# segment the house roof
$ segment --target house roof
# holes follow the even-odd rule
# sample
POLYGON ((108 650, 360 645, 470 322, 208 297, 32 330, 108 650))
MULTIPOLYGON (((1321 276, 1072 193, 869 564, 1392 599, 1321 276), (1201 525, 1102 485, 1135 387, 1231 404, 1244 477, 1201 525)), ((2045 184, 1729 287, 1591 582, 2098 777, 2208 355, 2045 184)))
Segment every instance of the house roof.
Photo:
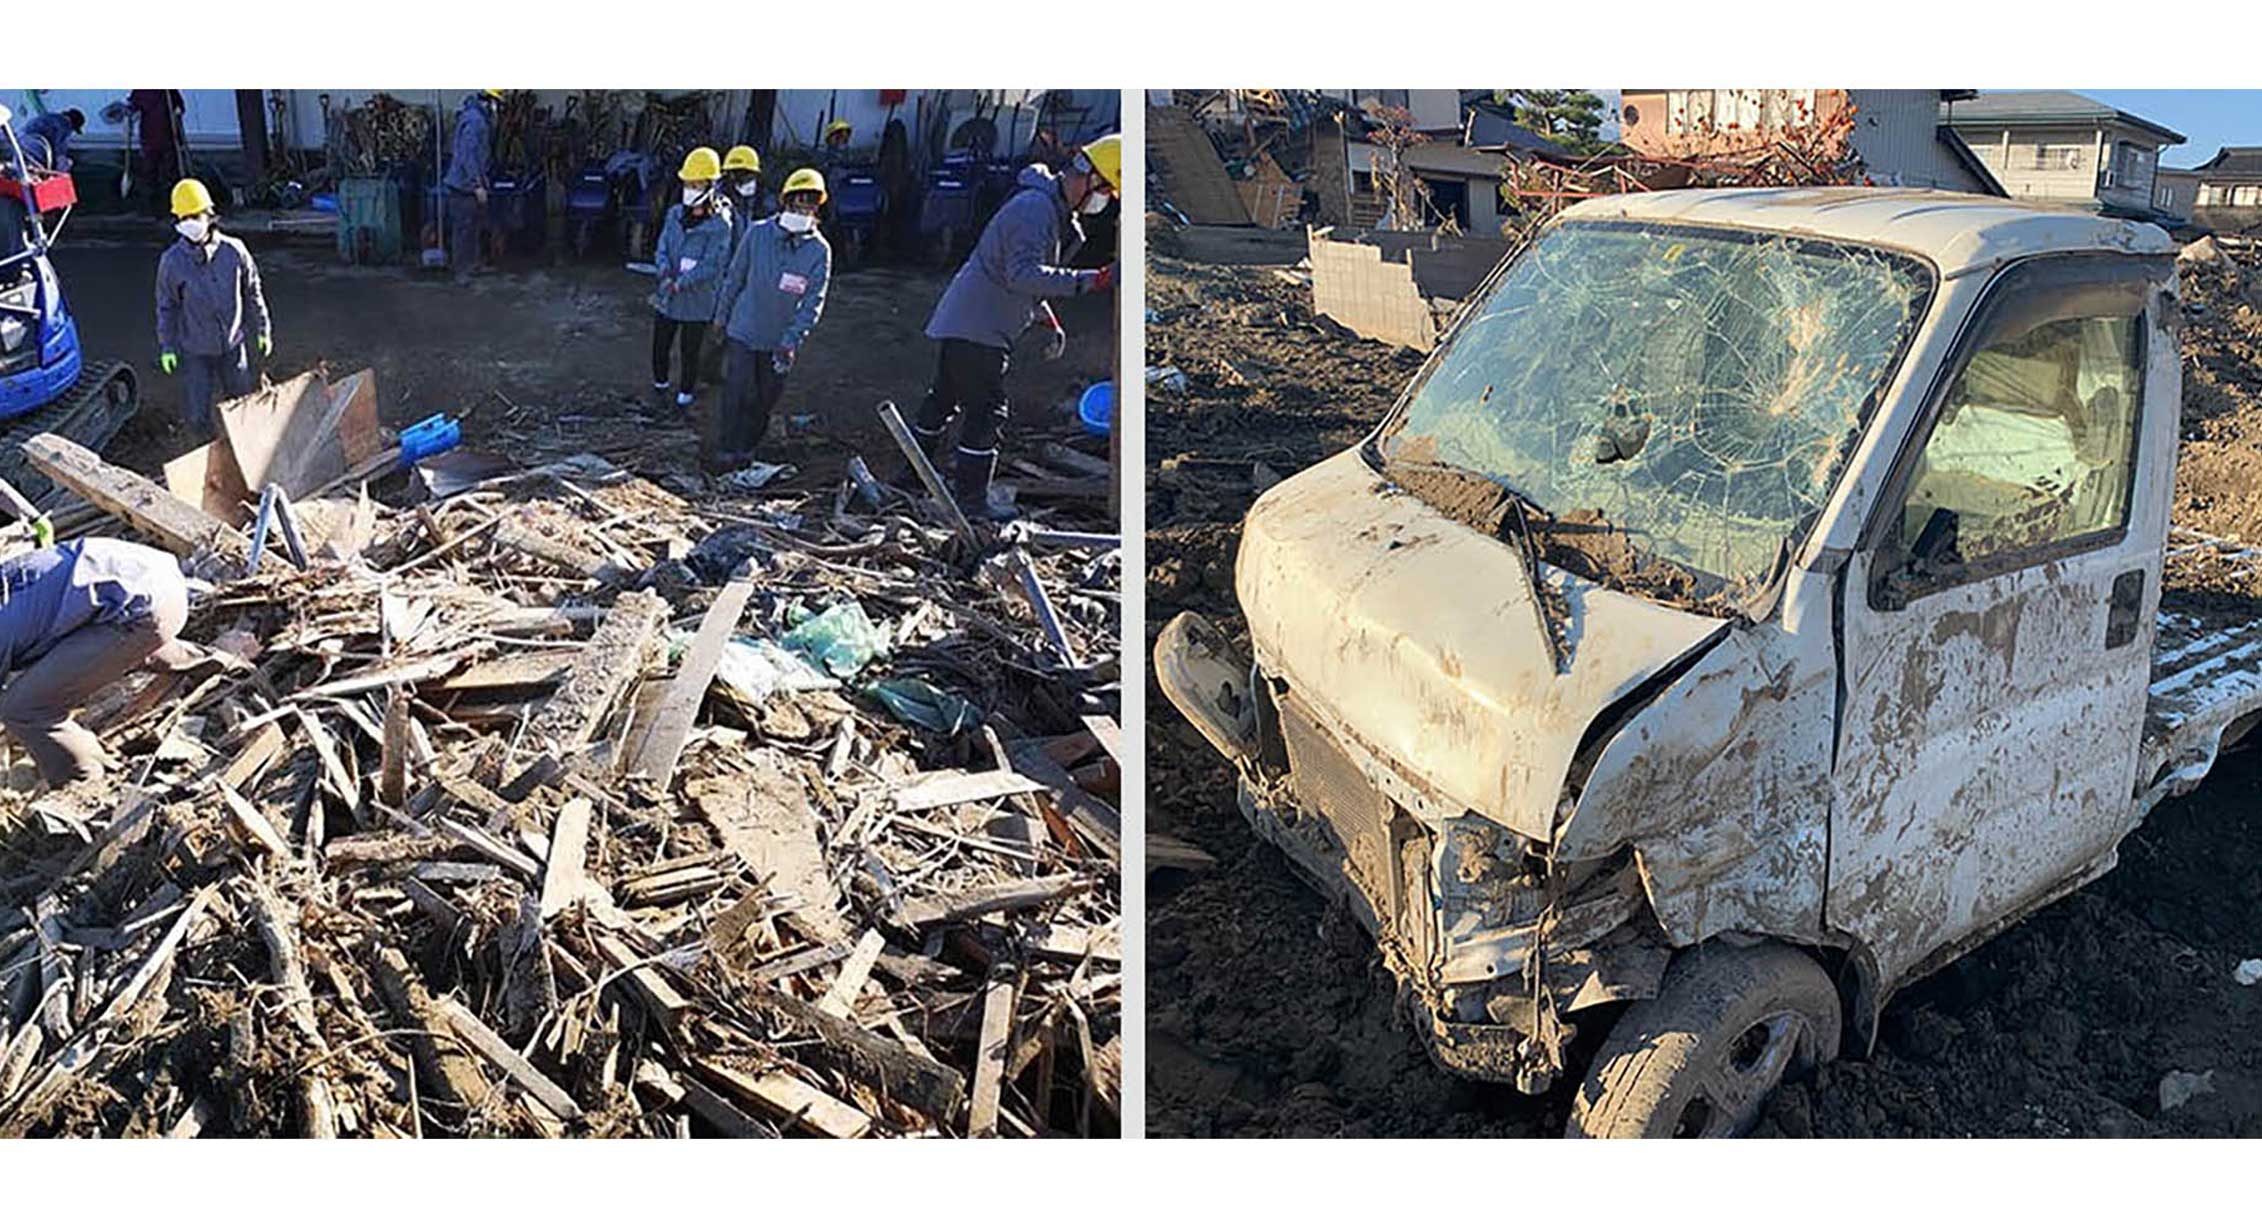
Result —
POLYGON ((2000 197, 2007 197, 2009 193, 1991 169, 1976 154, 1951 126, 1942 124, 1935 126, 1936 139, 1948 149, 1957 162, 1987 190, 1985 194, 2000 197))
POLYGON ((1758 229, 1822 237, 1844 242, 1888 246, 1930 257, 1948 278, 2030 254, 2089 249, 2143 253, 2173 253, 2177 246, 2157 225, 2103 217, 2076 209, 2044 206, 1993 197, 1915 189, 1832 187, 1736 190, 1724 189, 1615 194, 1582 202, 1560 215, 1565 222, 1620 219, 1758 229))
POLYGON ((1521 152, 1535 153, 1551 157, 1568 157, 1570 152, 1557 143, 1536 132, 1515 123, 1512 115, 1488 104, 1478 104, 1470 107, 1469 142, 1474 147, 1501 147, 1521 152))
POLYGON ((1984 93, 1967 100, 1943 105, 1942 118, 1952 125, 2037 125, 2059 123, 2117 122, 2154 134, 2168 144, 2182 144, 2186 139, 2182 134, 2141 117, 2071 91, 2038 90, 1984 93))
POLYGON ((2220 148, 2215 156, 2193 170, 2207 180, 2240 179, 2262 179, 2262 146, 2227 146, 2220 148))
POLYGON ((1438 143, 1428 143, 1409 148, 1404 155, 1405 165, 1416 171, 1497 180, 1503 178, 1504 151, 1498 148, 1483 149, 1438 143))

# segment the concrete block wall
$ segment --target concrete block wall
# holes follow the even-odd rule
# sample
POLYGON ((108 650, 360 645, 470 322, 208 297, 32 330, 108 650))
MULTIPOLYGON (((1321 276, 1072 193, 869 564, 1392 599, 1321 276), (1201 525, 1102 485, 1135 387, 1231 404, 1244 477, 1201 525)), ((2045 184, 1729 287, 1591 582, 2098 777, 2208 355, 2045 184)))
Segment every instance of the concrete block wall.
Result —
POLYGON ((1362 336, 1427 352, 1436 343, 1438 324, 1427 297, 1418 288, 1411 263, 1387 260, 1383 248, 1366 242, 1333 240, 1328 229, 1318 229, 1308 232, 1315 311, 1330 318, 1362 336))

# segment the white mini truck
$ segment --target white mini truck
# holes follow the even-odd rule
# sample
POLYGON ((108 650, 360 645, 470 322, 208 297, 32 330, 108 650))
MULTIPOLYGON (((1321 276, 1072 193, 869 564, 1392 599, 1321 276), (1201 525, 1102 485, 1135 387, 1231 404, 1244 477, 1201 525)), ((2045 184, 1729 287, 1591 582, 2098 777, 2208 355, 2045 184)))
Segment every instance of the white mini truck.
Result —
POLYGON ((1246 516, 1236 570, 1254 663, 1199 617, 1181 614, 1156 641, 1155 666, 1167 697, 1241 771, 1241 807, 1259 830, 1370 928, 1443 1067, 1537 1093, 1589 1052, 1569 1132, 1605 1136, 1729 1135, 1750 1127, 1784 1076, 1871 1042, 1889 995, 2112 867, 2118 844, 2164 796, 2192 788, 2262 707, 2262 622, 2161 588, 2168 553, 2233 547, 2169 526, 2181 398, 2173 243, 2153 226, 1984 198, 1897 189, 1835 188, 1626 194, 1573 207, 1495 271, 1369 439, 1265 492, 1246 516))

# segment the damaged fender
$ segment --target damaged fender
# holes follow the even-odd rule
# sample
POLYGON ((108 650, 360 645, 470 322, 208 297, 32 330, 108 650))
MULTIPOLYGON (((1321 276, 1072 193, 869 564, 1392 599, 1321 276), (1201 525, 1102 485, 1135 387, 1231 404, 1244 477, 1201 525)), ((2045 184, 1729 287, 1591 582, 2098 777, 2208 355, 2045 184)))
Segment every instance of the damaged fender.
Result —
POLYGON ((1553 849, 1558 862, 1587 862, 1631 845, 1655 916, 1675 947, 1690 946, 1730 930, 1807 941, 1821 938, 1831 793, 1830 760, 1834 711, 1834 667, 1825 642, 1819 652, 1772 624, 1737 627, 1609 738, 1577 792, 1553 849))

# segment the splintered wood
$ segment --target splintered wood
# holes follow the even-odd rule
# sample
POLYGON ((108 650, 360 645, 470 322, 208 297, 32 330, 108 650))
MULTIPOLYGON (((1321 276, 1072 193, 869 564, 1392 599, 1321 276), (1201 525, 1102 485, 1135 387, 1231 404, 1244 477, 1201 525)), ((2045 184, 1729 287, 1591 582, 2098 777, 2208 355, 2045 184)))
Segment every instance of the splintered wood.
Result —
MULTIPOLYGON (((380 476, 299 568, 271 540, 258 575, 245 577, 246 536, 224 518, 57 438, 38 436, 24 452, 59 485, 213 580, 183 638, 227 649, 186 675, 128 679, 94 698, 85 717, 129 770, 36 800, 0 790, 0 1136, 572 1137, 1054 1135, 1119 1131, 1121 958, 1113 748, 1119 699, 1116 538, 1076 500, 1000 542, 874 482, 736 491, 661 465, 640 475, 588 453, 518 469, 472 457, 421 494, 380 476)), ((228 463, 299 490, 370 454, 374 396, 358 376, 321 397, 302 380, 234 409, 228 463)))

